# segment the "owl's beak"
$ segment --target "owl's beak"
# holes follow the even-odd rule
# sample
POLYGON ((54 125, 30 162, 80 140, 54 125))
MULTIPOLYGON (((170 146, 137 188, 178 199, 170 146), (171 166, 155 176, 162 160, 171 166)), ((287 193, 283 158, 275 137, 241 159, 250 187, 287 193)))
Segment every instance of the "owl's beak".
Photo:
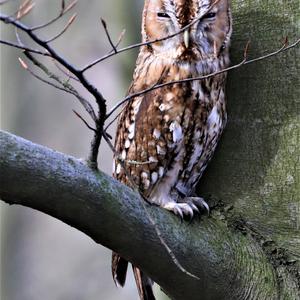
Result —
POLYGON ((184 43, 186 48, 189 48, 190 38, 189 28, 188 30, 187 28, 184 32, 184 43))

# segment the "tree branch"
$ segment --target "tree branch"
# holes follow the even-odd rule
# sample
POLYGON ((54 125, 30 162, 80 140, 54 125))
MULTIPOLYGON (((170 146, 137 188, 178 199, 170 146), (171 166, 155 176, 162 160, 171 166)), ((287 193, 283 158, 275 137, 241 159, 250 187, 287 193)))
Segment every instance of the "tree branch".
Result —
POLYGON ((177 217, 162 209, 146 204, 148 212, 155 221, 164 239, 185 269, 201 279, 197 280, 183 273, 174 263, 161 242, 143 207, 142 200, 138 194, 100 171, 91 170, 88 166, 74 158, 33 143, 5 132, 0 132, 0 161, 1 175, 0 198, 10 204, 18 204, 33 208, 59 219, 85 233, 97 242, 117 252, 143 270, 160 285, 165 292, 173 299, 199 299, 199 295, 204 299, 246 299, 249 294, 255 297, 250 299, 276 299, 278 293, 275 272, 261 248, 250 236, 244 236, 238 232, 228 229, 226 225, 216 217, 204 218, 191 224, 185 222, 181 223, 177 217))

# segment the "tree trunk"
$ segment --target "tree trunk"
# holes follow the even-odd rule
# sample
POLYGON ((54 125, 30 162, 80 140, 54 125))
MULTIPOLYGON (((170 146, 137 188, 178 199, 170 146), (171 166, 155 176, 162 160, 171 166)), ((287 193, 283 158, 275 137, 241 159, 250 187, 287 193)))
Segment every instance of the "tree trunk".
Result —
MULTIPOLYGON (((300 229, 299 140, 300 133, 299 118, 299 47, 291 51, 270 59, 235 70, 229 74, 227 89, 229 121, 226 130, 216 154, 199 186, 199 193, 207 197, 211 195, 213 200, 221 200, 226 209, 230 208, 230 219, 240 228, 247 228, 260 243, 276 273, 278 285, 278 294, 280 299, 299 299, 300 282, 299 284, 300 229), (290 281, 293 276, 296 281, 290 281)), ((249 57, 255 57, 279 47, 286 37, 292 42, 299 38, 299 28, 297 24, 299 20, 299 1, 242 1, 232 1, 234 29, 232 41, 232 60, 234 64, 242 59, 242 50, 249 39, 251 41, 249 57)), ((252 296, 248 299, 258 299, 252 296)), ((252 275, 257 278, 259 274, 252 275)))

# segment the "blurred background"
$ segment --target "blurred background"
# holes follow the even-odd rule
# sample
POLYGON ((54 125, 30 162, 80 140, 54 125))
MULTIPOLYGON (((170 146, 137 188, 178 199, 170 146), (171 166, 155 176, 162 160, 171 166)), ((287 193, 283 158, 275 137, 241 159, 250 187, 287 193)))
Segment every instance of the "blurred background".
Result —
MULTIPOLYGON (((110 267, 111 251, 95 243, 82 233, 55 219, 28 208, 6 205, 0 201, 1 223, 1 300, 31 300, 106 299, 138 299, 133 277, 130 270, 127 283, 124 289, 116 288, 112 280, 110 267)), ((86 158, 92 134, 73 113, 74 109, 88 119, 80 105, 74 97, 48 86, 34 78, 19 65, 18 57, 26 59, 20 51, 4 46, 0 46, 1 56, 1 128, 32 141, 79 158, 86 158)), ((125 46, 140 41, 140 24, 143 1, 137 0, 126 1, 122 0, 101 1, 97 0, 79 0, 77 6, 68 16, 75 12, 78 14, 76 21, 65 34, 53 43, 54 48, 76 66, 82 66, 111 50, 100 23, 100 17, 105 19, 112 37, 116 42, 122 30, 127 29, 121 46, 125 46)), ((137 53, 135 50, 114 57, 98 65, 87 73, 88 78, 103 94, 108 101, 109 108, 124 97, 131 80, 137 53)), ((26 24, 37 25, 55 16, 58 12, 61 4, 60 0, 35 0, 36 5, 31 14, 23 19, 26 24)), ((99 160, 101 169, 111 175, 112 154, 106 146, 102 145, 99 160)), ((39 32, 47 38, 60 31, 69 19, 65 17, 46 29, 39 32)), ((15 41, 14 30, 10 26, 1 24, 1 39, 15 41)), ((1 12, 9 14, 15 12, 20 1, 13 1, 1 7, 1 12)), ((59 74, 53 63, 48 60, 49 68, 59 74)), ((167 299, 157 288, 158 299, 167 299)), ((29 40, 21 34, 24 41, 30 44, 29 40)), ((88 96, 84 90, 79 90, 83 95, 88 96)), ((112 127, 109 133, 113 134, 115 129, 112 127)))

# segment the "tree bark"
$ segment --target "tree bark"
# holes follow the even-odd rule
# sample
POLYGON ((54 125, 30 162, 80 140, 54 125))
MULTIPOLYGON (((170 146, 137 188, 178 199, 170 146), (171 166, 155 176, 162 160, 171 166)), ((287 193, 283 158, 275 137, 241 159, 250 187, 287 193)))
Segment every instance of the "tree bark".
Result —
MULTIPOLYGON (((262 248, 270 254, 274 250, 272 261, 277 274, 279 285, 285 284, 290 278, 290 269, 286 272, 285 266, 291 262, 295 263, 292 267, 296 285, 294 289, 287 288, 283 291, 280 286, 280 299, 300 299, 299 269, 300 247, 300 229, 299 138, 300 134, 299 117, 299 101, 300 95, 299 82, 299 47, 291 51, 261 62, 241 68, 229 73, 227 88, 229 121, 217 151, 198 189, 200 194, 223 202, 225 206, 232 207, 231 214, 236 221, 251 230, 258 240, 262 241, 262 248), (282 267, 280 256, 284 257, 282 267)), ((232 1, 234 26, 231 51, 233 64, 241 59, 243 46, 250 40, 250 57, 256 57, 278 47, 287 36, 290 42, 299 38, 299 28, 296 20, 299 20, 299 1, 250 1, 232 1)))
POLYGON ((97 242, 117 252, 141 268, 158 283, 172 299, 199 299, 199 295, 204 299, 247 299, 251 295, 250 299, 277 299, 279 291, 276 273, 266 254, 256 240, 249 235, 245 235, 233 227, 229 229, 218 213, 209 218, 204 217, 199 221, 195 220, 190 224, 186 222, 181 223, 179 219, 166 211, 154 206, 146 205, 147 210, 156 222, 164 240, 174 253, 176 257, 188 271, 200 278, 199 280, 185 274, 176 266, 160 240, 143 207, 141 198, 127 187, 101 172, 92 171, 82 162, 74 158, 35 144, 2 131, 0 136, 1 174, 1 184, 0 193, 1 199, 10 204, 19 204, 33 208, 57 218, 85 233, 97 242))

